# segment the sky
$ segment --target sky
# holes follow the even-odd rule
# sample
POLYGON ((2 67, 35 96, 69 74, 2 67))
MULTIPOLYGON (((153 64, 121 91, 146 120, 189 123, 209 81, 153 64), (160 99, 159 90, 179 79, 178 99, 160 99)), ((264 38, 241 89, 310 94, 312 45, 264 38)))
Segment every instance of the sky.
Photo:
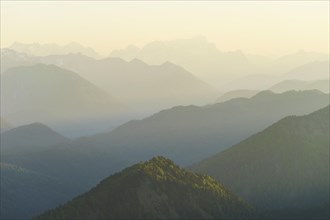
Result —
POLYGON ((1 0, 1 48, 8 47, 15 41, 25 43, 56 43, 62 45, 72 42, 76 42, 93 48, 103 55, 108 55, 112 50, 124 48, 131 44, 141 47, 150 42, 157 40, 161 41, 182 38, 189 38, 199 35, 205 36, 209 41, 214 42, 221 51, 241 50, 247 53, 266 55, 282 55, 302 50, 325 53, 329 54, 329 1, 202 1, 153 1, 42 1, 11 1, 1 0))

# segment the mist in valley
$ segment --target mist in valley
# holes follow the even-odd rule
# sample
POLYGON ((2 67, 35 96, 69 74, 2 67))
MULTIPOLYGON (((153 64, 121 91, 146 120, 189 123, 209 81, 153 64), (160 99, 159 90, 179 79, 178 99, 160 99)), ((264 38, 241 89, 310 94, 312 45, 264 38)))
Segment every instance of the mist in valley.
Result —
POLYGON ((193 219, 329 219, 329 32, 329 2, 141 2, 15 2, 1 2, 1 152, 1 219, 193 219))

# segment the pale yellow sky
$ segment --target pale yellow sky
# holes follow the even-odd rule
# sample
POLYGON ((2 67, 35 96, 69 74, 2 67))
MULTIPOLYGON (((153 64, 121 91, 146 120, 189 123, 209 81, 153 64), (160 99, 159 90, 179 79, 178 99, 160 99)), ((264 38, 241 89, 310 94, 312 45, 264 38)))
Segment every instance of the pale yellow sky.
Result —
POLYGON ((141 46, 155 40, 169 40, 179 38, 190 38, 197 35, 203 35, 216 44, 219 49, 223 51, 240 49, 247 53, 280 55, 295 52, 301 49, 329 54, 329 1, 235 1, 231 2, 221 1, 200 2, 196 1, 172 1, 168 2, 132 1, 117 2, 113 1, 95 1, 91 2, 85 1, 50 1, 46 2, 30 1, 1 1, 1 47, 7 47, 16 41, 26 43, 56 43, 61 45, 72 42, 76 42, 92 47, 97 51, 105 55, 109 54, 111 50, 124 48, 130 44, 141 46))

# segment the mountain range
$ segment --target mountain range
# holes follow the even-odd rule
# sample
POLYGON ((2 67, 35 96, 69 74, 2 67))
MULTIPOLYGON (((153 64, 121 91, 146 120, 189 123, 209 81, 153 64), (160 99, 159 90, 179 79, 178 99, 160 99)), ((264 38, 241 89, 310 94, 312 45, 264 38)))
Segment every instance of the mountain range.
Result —
POLYGON ((96 122, 109 120, 123 110, 124 106, 109 94, 78 75, 71 71, 60 68, 54 65, 37 64, 32 66, 22 66, 9 69, 1 75, 1 100, 2 104, 1 111, 1 115, 13 123, 18 126, 36 122, 41 122, 63 131, 71 130, 84 122, 92 127, 94 125, 90 121, 96 122))
POLYGON ((329 79, 325 79, 323 80, 310 81, 292 80, 286 80, 272 86, 269 90, 273 91, 277 93, 280 93, 291 90, 317 90, 321 91, 325 93, 329 93, 329 88, 330 84, 329 79))
POLYGON ((192 170, 209 174, 221 181, 233 191, 244 198, 259 209, 263 210, 276 218, 307 219, 329 219, 329 118, 329 106, 324 108, 308 115, 300 116, 289 116, 281 120, 262 131, 223 151, 192 166, 192 170))
POLYGON ((10 163, 53 176, 72 182, 76 182, 87 189, 93 185, 103 177, 141 160, 147 159, 156 155, 163 155, 167 157, 172 157, 175 162, 185 166, 195 163, 224 149, 236 143, 265 128, 280 119, 288 115, 301 115, 312 112, 329 104, 329 96, 317 91, 289 92, 281 94, 276 94, 265 91, 249 99, 236 99, 226 102, 203 107, 190 106, 178 107, 163 111, 142 120, 132 121, 120 126, 112 131, 78 139, 40 152, 16 155, 7 155, 1 159, 5 162, 10 163))
POLYGON ((23 65, 44 64, 52 64, 72 71, 119 99, 128 106, 135 111, 149 112, 153 112, 178 105, 197 104, 206 104, 212 101, 218 96, 218 92, 208 84, 202 81, 181 67, 173 64, 169 62, 165 62, 159 65, 149 65, 137 59, 127 62, 119 58, 112 58, 96 59, 80 54, 55 55, 34 57, 30 56, 25 56, 21 59, 21 54, 9 49, 2 49, 2 55, 3 71, 11 67, 23 65))
POLYGON ((329 59, 324 61, 315 61, 308 63, 303 64, 295 68, 289 70, 283 73, 271 74, 265 74, 265 72, 258 74, 253 74, 241 77, 234 80, 230 82, 223 86, 223 90, 227 91, 230 90, 240 90, 244 89, 249 90, 263 90, 268 89, 272 86, 283 81, 288 80, 310 81, 325 80, 329 80, 329 59))
POLYGON ((99 60, 91 59, 87 57, 76 55, 69 55, 65 56, 52 56, 41 58, 41 63, 50 63, 58 65, 76 72, 83 77, 109 92, 115 96, 120 98, 124 103, 133 107, 141 107, 145 109, 154 109, 159 110, 177 105, 198 104, 205 104, 211 101, 217 94, 216 90, 193 75, 181 67, 173 64, 169 62, 165 62, 159 65, 149 65, 137 59, 127 62, 119 58, 107 58, 99 60))
MULTIPOLYGON (((122 58, 129 61, 135 58, 139 59, 149 64, 156 65, 168 61, 181 66, 217 88, 221 89, 225 86, 227 90, 240 89, 248 89, 243 87, 239 88, 230 87, 228 82, 250 75, 262 74, 263 75, 276 75, 283 74, 305 64, 317 61, 325 61, 329 60, 329 55, 303 51, 303 50, 277 58, 270 58, 263 56, 254 56, 246 54, 239 50, 235 51, 225 52, 219 50, 214 43, 210 42, 203 36, 197 36, 190 39, 182 39, 166 41, 157 41, 149 43, 141 48, 130 45, 126 49, 113 51, 109 56, 122 58)), ((307 80, 301 77, 296 79, 307 80)), ((254 88, 257 89, 267 89, 265 88, 254 88)))
POLYGON ((21 53, 24 53, 30 56, 44 56, 56 54, 61 55, 59 54, 79 53, 95 58, 100 58, 103 57, 94 50, 94 49, 87 47, 85 47, 77 43, 73 42, 61 46, 56 44, 47 44, 33 43, 29 44, 25 43, 15 42, 8 48, 14 50, 21 53))
POLYGON ((47 212, 34 219, 144 219, 246 219, 255 215, 254 210, 242 200, 230 192, 222 185, 209 176, 193 173, 181 168, 168 159, 161 157, 156 157, 146 162, 134 165, 101 181, 98 185, 89 191, 75 198, 71 201, 53 210, 47 212))
MULTIPOLYGON (((285 80, 275 84, 275 85, 271 86, 268 90, 272 91, 276 93, 281 93, 286 92, 292 90, 298 91, 309 90, 318 90, 324 93, 329 93, 329 79, 325 79, 323 80, 304 81, 300 80, 285 80)), ((250 98, 260 92, 260 90, 259 90, 237 89, 239 90, 233 90, 225 93, 220 96, 216 101, 217 102, 222 102, 227 101, 231 99, 238 98, 250 98)))
MULTIPOLYGON (((190 106, 173 108, 159 113, 142 120, 129 122, 112 131, 88 137, 84 137, 70 142, 53 146, 41 151, 8 155, 2 155, 2 163, 13 164, 19 167, 52 177, 58 183, 65 183, 69 185, 59 191, 51 187, 47 189, 56 194, 63 190, 67 191, 66 198, 71 198, 88 190, 105 177, 142 160, 158 155, 171 156, 177 163, 187 166, 197 162, 224 149, 265 128, 280 119, 288 115, 303 115, 329 105, 329 96, 318 91, 288 92, 281 94, 275 94, 266 90, 249 99, 245 98, 235 99, 221 103, 203 107, 190 106)), ((55 206, 50 206, 45 203, 43 207, 44 211, 55 206)), ((40 201, 36 199, 30 203, 40 204, 40 201)), ((68 200, 60 200, 57 204, 63 203, 68 200)))

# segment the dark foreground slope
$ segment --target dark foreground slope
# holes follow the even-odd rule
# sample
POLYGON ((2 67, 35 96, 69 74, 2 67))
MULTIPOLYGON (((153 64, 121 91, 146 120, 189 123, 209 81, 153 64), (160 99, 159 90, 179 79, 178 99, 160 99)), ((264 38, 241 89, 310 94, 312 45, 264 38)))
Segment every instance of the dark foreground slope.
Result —
POLYGON ((193 170, 200 172, 204 172, 215 177, 229 187, 236 193, 244 198, 249 202, 260 208, 278 216, 304 218, 329 218, 329 106, 320 110, 308 115, 299 117, 293 116, 286 117, 263 131, 220 153, 193 166, 193 170))
POLYGON ((15 164, 0 163, 1 185, 0 189, 1 195, 0 205, 1 203, 0 219, 7 220, 20 219, 28 219, 44 211, 46 207, 54 207, 62 202, 70 199, 72 193, 68 193, 73 191, 75 187, 71 186, 67 183, 63 183, 59 180, 46 175, 14 165, 15 164))
POLYGON ((88 192, 74 199, 70 202, 60 207, 45 213, 36 219, 199 219, 230 218, 241 219, 252 217, 253 210, 239 198, 232 194, 220 184, 211 177, 206 175, 196 174, 180 168, 171 161, 163 157, 156 157, 146 162, 137 164, 125 169, 121 172, 107 178, 94 188, 88 192))

